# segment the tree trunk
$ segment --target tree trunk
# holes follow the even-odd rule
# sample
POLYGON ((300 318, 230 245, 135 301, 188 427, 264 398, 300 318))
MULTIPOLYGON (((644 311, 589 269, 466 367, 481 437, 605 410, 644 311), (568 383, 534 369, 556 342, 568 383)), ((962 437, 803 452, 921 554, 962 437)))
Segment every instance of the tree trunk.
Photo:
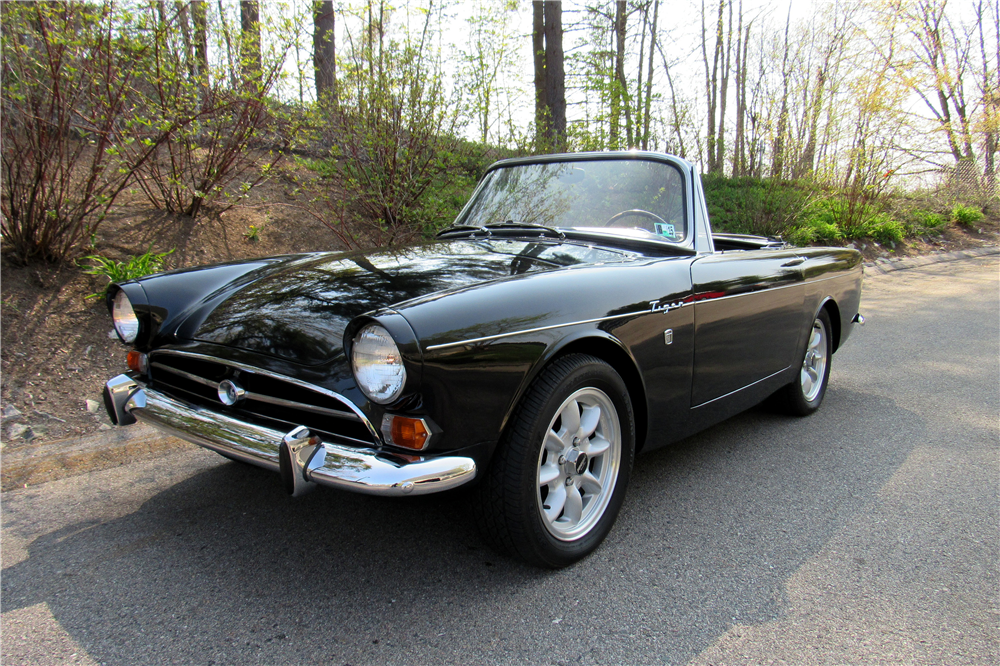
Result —
POLYGON ((337 100, 335 24, 335 16, 332 0, 320 0, 313 3, 314 27, 313 39, 314 53, 313 58, 315 82, 317 101, 322 102, 329 100, 336 106, 337 100))
POLYGON ((742 0, 741 0, 738 12, 738 18, 735 73, 736 77, 736 120, 732 172, 733 177, 746 176, 745 153, 746 81, 749 34, 752 21, 748 23, 744 32, 743 23, 742 0))
POLYGON ((783 91, 773 149, 771 176, 775 178, 781 178, 784 172, 785 144, 789 111, 788 106, 789 82, 788 62, 790 46, 789 41, 791 4, 786 20, 785 35, 782 68, 783 91))
POLYGON ((712 63, 710 68, 707 53, 707 38, 705 22, 705 9, 702 3, 702 52, 706 78, 706 99, 708 108, 706 142, 706 163, 708 172, 713 173, 719 171, 716 162, 716 114, 718 107, 719 92, 718 87, 718 75, 723 43, 724 13, 725 5, 727 0, 719 0, 712 63))
POLYGON ((982 80, 980 89, 983 112, 984 159, 984 184, 987 196, 995 197, 999 195, 995 158, 1000 145, 1000 72, 1000 3, 995 0, 993 7, 994 46, 996 47, 994 66, 990 67, 990 58, 987 52, 984 26, 989 25, 984 19, 983 2, 978 2, 976 8, 977 29, 979 37, 980 47, 982 80))
POLYGON ((224 38, 226 49, 227 63, 227 67, 230 83, 230 87, 235 90, 238 86, 238 72, 235 62, 231 34, 226 18, 225 8, 223 0, 218 0, 219 17, 221 26, 221 32, 224 38))
POLYGON ((642 14, 642 20, 640 24, 640 43, 637 61, 634 103, 634 135, 630 147, 641 145, 641 138, 643 122, 644 101, 643 94, 643 69, 645 61, 646 34, 649 22, 649 0, 637 8, 642 14))
POLYGON ((653 20, 651 26, 651 37, 647 73, 645 100, 645 108, 643 114, 643 119, 642 138, 641 145, 643 150, 649 150, 650 126, 651 102, 653 70, 653 58, 657 45, 658 19, 658 14, 659 0, 654 0, 653 20))
POLYGON ((627 29, 627 0, 618 0, 616 6, 615 30, 616 42, 615 73, 615 83, 614 88, 617 92, 617 112, 616 116, 618 145, 613 145, 612 148, 621 148, 620 141, 620 122, 622 111, 624 111, 626 126, 626 148, 631 147, 633 140, 632 122, 627 83, 624 70, 626 33, 627 29))
POLYGON ((258 1, 241 0, 240 4, 241 20, 241 75, 243 86, 247 88, 259 86, 262 68, 261 57, 261 42, 259 8, 258 1))
POLYGON ((682 112, 677 101, 677 96, 669 65, 661 44, 657 45, 663 64, 664 70, 670 90, 671 108, 671 129, 677 140, 677 149, 669 148, 667 152, 674 152, 682 158, 686 158, 686 151, 683 137, 682 126, 682 112))
POLYGON ((551 1, 545 3, 545 62, 546 94, 551 124, 549 139, 554 150, 565 150, 566 128, 566 108, 563 39, 561 2, 551 1))
MULTIPOLYGON (((724 168, 725 146, 725 132, 726 112, 728 96, 728 86, 730 77, 732 44, 732 0, 727 0, 729 11, 728 32, 725 44, 725 54, 723 59, 719 94, 719 117, 716 144, 716 155, 714 160, 715 172, 722 174, 724 168)), ((720 20, 719 38, 722 36, 722 25, 720 20)))
POLYGON ((188 70, 189 77, 194 78, 196 74, 196 67, 193 56, 193 50, 190 27, 188 19, 188 4, 178 1, 175 2, 175 8, 177 12, 178 21, 181 31, 184 48, 184 61, 188 70))
POLYGON ((540 148, 544 136, 548 136, 550 121, 548 114, 548 100, 545 82, 546 78, 545 73, 546 58, 545 49, 545 37, 544 2, 540 0, 533 0, 533 18, 532 45, 534 69, 535 107, 536 140, 540 148))
POLYGON ((202 79, 206 87, 210 82, 208 59, 208 40, 207 3, 203 0, 196 0, 191 3, 191 13, 194 30, 195 76, 202 79))
POLYGON ((536 120, 536 147, 540 150, 560 150, 565 148, 566 128, 566 113, 562 15, 561 2, 534 0, 533 5, 533 24, 532 41, 534 53, 536 120))
POLYGON ((816 88, 808 111, 809 115, 808 120, 809 125, 807 140, 799 161, 799 165, 796 171, 795 177, 799 178, 811 175, 815 166, 815 158, 819 120, 823 105, 827 73, 825 65, 817 70, 816 88))

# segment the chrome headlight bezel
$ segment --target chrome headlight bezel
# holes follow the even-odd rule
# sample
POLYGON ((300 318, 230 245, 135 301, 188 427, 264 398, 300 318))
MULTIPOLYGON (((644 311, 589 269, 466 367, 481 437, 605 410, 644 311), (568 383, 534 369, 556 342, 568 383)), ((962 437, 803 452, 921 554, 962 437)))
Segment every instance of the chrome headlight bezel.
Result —
POLYGON ((353 337, 350 354, 352 372, 359 388, 368 399, 380 405, 390 404, 398 399, 403 393, 407 380, 405 365, 399 347, 387 329, 378 323, 373 322, 367 324, 358 330, 353 337))
POLYGON ((133 344, 138 337, 140 326, 140 321, 128 296, 124 289, 118 289, 112 300, 111 314, 115 331, 119 338, 126 344, 133 344))

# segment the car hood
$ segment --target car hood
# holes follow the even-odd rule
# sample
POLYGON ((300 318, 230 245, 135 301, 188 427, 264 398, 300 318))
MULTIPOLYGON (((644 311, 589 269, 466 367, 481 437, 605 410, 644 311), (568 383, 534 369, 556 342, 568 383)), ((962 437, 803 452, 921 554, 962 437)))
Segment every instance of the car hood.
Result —
POLYGON ((395 251, 372 253, 322 253, 292 256, 276 263, 262 265, 215 289, 185 314, 185 321, 175 329, 177 338, 223 345, 283 358, 305 365, 322 364, 343 353, 343 333, 349 322, 360 314, 398 306, 410 301, 496 280, 507 279, 588 263, 621 261, 628 253, 565 243, 512 240, 463 240, 448 242, 436 242, 395 251))

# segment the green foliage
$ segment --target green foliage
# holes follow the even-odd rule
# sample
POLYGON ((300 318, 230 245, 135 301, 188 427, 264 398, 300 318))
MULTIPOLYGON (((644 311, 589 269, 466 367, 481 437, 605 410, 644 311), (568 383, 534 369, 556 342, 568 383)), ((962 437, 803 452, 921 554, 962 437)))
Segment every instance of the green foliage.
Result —
POLYGON ((258 242, 260 238, 260 227, 253 225, 249 225, 247 230, 244 235, 248 242, 258 242))
POLYGON ((790 228, 784 236, 795 245, 807 245, 814 242, 821 241, 827 242, 841 240, 844 236, 837 224, 828 213, 808 216, 802 224, 790 228))
POLYGON ((906 234, 906 228, 901 222, 891 217, 888 213, 872 213, 867 219, 864 226, 864 236, 872 239, 882 244, 890 244, 902 242, 906 234))
POLYGON ((805 245, 815 242, 832 242, 847 239, 857 240, 870 239, 882 244, 900 243, 906 236, 907 226, 886 212, 878 210, 872 205, 853 205, 849 198, 841 195, 829 197, 816 202, 808 208, 801 222, 788 230, 786 237, 795 245, 805 245))
POLYGON ((740 178, 729 178, 714 174, 704 174, 702 180, 708 209, 713 228, 718 231, 773 236, 785 233, 799 222, 815 195, 813 188, 805 183, 744 177, 740 178))
POLYGON ((954 206, 951 211, 951 219, 958 224, 965 226, 971 226, 979 222, 984 219, 984 215, 981 209, 973 206, 967 206, 959 203, 954 206))
POLYGON ((911 212, 909 216, 911 220, 909 226, 913 233, 917 234, 940 233, 949 221, 947 217, 939 213, 918 209, 911 212))
POLYGON ((123 262, 117 261, 98 255, 88 255, 82 259, 92 262, 82 271, 87 274, 106 276, 109 281, 104 290, 88 297, 100 297, 105 295, 110 284, 123 282, 145 276, 160 271, 166 257, 174 252, 174 248, 165 253, 153 253, 151 249, 144 254, 131 257, 123 262))

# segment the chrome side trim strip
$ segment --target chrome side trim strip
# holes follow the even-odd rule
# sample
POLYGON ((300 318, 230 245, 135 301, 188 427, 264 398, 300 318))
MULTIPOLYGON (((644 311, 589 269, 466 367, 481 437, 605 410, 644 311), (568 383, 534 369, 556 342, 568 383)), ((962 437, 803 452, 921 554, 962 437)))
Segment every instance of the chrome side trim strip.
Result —
POLYGON ((698 409, 717 401, 721 400, 761 383, 771 379, 787 371, 791 365, 781 370, 765 377, 745 386, 697 405, 694 406, 690 409, 698 409))
POLYGON ((804 287, 826 281, 849 276, 849 274, 843 274, 807 281, 809 282, 795 282, 778 286, 764 288, 710 299, 698 299, 696 294, 695 301, 701 303, 708 302, 714 303, 730 299, 753 295, 795 287, 804 287))
MULTIPOLYGON (((474 479, 477 471, 475 462, 471 458, 456 456, 420 458, 411 462, 369 448, 356 449, 322 441, 300 470, 305 481, 361 493, 394 496, 427 494, 451 489, 474 479)), ((138 383, 124 408, 130 415, 163 431, 203 447, 276 472, 280 471, 279 448, 286 433, 239 420, 226 414, 202 408, 176 399, 138 383)))
POLYGON ((339 402, 349 409, 366 427, 372 436, 374 442, 381 444, 383 441, 380 433, 358 406, 343 396, 333 391, 290 377, 245 364, 200 353, 177 350, 157 350, 150 353, 151 364, 153 356, 164 355, 171 355, 198 359, 221 364, 236 368, 246 372, 257 374, 288 383, 329 397, 339 402))
MULTIPOLYGON (((498 334, 448 343, 433 345, 426 347, 426 351, 432 351, 452 347, 478 343, 520 335, 539 332, 578 325, 595 323, 656 313, 666 313, 668 309, 659 309, 655 306, 651 309, 610 316, 551 325, 498 334)), ((668 311, 672 311, 691 305, 690 301, 677 304, 671 304, 668 311)))

